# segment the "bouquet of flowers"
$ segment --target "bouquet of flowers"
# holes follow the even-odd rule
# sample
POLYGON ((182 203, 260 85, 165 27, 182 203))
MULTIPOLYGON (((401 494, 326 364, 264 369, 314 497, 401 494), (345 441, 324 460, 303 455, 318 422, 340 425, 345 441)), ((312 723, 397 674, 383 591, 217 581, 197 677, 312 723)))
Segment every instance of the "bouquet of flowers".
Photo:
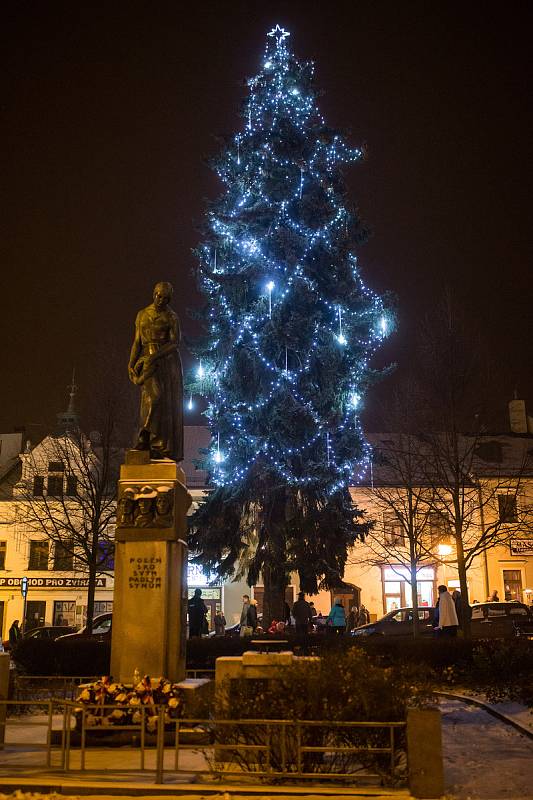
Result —
POLYGON ((152 681, 149 675, 145 675, 139 683, 131 688, 127 688, 124 684, 112 682, 108 676, 103 676, 98 682, 82 687, 76 701, 81 706, 75 712, 80 723, 82 706, 90 706, 85 723, 87 727, 103 727, 141 724, 144 715, 147 732, 156 732, 158 721, 156 707, 165 705, 165 724, 181 716, 183 705, 178 686, 161 676, 157 681, 152 681))

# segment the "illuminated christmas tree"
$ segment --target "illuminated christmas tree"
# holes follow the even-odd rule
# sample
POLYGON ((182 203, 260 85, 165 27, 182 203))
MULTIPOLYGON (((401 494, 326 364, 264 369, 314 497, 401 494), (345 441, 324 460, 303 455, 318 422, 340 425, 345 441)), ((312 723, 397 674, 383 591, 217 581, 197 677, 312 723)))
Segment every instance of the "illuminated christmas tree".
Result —
POLYGON ((298 572, 301 589, 309 593, 340 584, 349 547, 365 533, 359 512, 352 503, 348 487, 365 471, 370 452, 357 419, 366 387, 375 377, 369 360, 393 324, 382 299, 362 284, 355 252, 364 235, 356 215, 348 205, 340 167, 362 157, 361 150, 349 148, 340 134, 326 125, 317 108, 312 64, 297 62, 287 45, 289 33, 277 26, 270 32, 260 73, 248 81, 249 91, 243 109, 244 127, 227 144, 214 166, 226 189, 207 214, 207 232, 199 251, 199 286, 206 300, 204 319, 207 335, 196 351, 200 359, 194 390, 205 396, 213 445, 206 458, 213 489, 195 516, 189 543, 203 565, 222 576, 245 575, 251 586, 262 579, 265 589, 265 618, 280 618, 290 572, 298 572))

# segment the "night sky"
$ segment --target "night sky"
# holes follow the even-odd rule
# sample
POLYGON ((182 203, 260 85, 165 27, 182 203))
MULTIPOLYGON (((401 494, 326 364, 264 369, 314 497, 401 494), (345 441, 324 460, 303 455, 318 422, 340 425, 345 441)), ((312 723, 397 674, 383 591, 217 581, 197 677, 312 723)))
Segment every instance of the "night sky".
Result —
POLYGON ((531 301, 531 40, 533 3, 527 2, 358 2, 202 2, 188 12, 180 2, 34 2, 6 2, 2 14, 2 211, 0 219, 2 251, 2 383, 0 432, 25 425, 33 440, 43 435, 65 405, 72 366, 76 364, 81 408, 87 407, 100 371, 116 363, 123 381, 136 311, 150 302, 153 283, 164 278, 175 284, 175 306, 187 335, 195 332, 186 310, 198 303, 192 271, 206 199, 215 197, 221 188, 205 161, 218 151, 217 135, 232 134, 240 127, 239 106, 246 78, 258 72, 267 31, 278 23, 291 31, 290 45, 299 59, 314 59, 318 84, 324 91, 320 107, 328 123, 348 132, 351 144, 367 146, 366 162, 353 165, 346 174, 351 193, 373 235, 357 254, 365 282, 377 291, 392 290, 398 297, 399 329, 383 349, 379 363, 398 362, 398 370, 367 398, 367 425, 372 426, 372 404, 383 398, 412 361, 416 327, 421 317, 434 309, 445 285, 451 288, 484 338, 499 375, 494 405, 502 408, 516 388, 533 413, 533 340, 529 328, 531 301))

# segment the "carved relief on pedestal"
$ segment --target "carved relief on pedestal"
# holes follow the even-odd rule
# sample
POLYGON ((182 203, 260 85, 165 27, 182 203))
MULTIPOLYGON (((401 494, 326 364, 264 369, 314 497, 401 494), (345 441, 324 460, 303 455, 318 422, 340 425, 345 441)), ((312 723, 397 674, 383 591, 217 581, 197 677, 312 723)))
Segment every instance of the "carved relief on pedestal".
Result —
POLYGON ((155 527, 162 528, 171 528, 174 523, 174 490, 172 486, 159 485, 156 489, 150 485, 141 486, 131 486, 124 488, 119 498, 117 506, 117 528, 151 528, 155 527))

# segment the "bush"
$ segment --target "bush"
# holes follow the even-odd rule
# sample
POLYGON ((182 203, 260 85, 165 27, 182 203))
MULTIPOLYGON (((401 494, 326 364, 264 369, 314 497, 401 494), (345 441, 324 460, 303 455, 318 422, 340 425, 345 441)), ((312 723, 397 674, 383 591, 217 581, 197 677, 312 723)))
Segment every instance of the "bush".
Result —
MULTIPOLYGON (((387 748, 390 744, 389 728, 331 726, 331 722, 404 722, 408 706, 432 703, 431 686, 426 679, 425 670, 413 665, 386 667, 379 665, 359 648, 349 647, 344 651, 326 652, 321 659, 302 659, 280 670, 275 679, 241 679, 232 681, 217 698, 226 718, 242 720, 248 719, 307 720, 325 721, 321 725, 300 727, 301 744, 305 747, 325 747, 325 752, 302 752, 302 771, 317 773, 355 773, 363 769, 390 777, 390 754, 369 752, 368 748, 387 748), (348 752, 345 748, 360 748, 359 752, 348 752)), ((243 769, 254 771, 264 758, 259 750, 248 750, 237 745, 243 742, 258 746, 270 743, 270 764, 275 771, 282 770, 284 765, 290 773, 297 770, 296 738, 292 729, 285 736, 280 727, 255 726, 237 722, 234 727, 223 727, 217 740, 225 745, 235 743, 236 749, 225 750, 226 756, 243 769)), ((405 727, 395 732, 395 748, 405 751, 405 727)))

